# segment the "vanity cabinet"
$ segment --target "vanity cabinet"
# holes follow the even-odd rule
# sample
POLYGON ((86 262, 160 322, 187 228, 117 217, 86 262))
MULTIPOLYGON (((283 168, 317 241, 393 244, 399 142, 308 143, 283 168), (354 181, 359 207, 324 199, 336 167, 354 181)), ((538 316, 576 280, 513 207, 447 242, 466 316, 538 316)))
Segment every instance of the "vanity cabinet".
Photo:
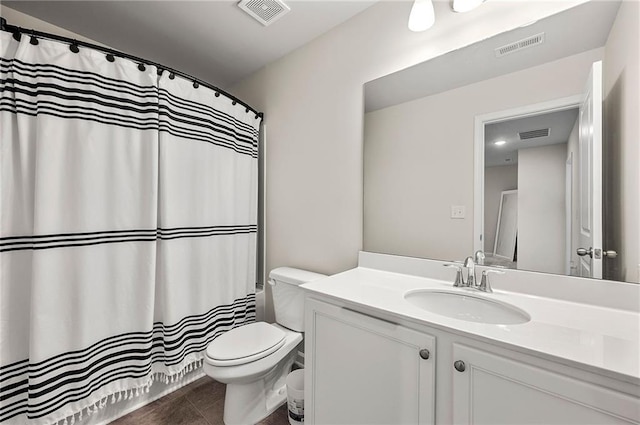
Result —
POLYGON ((309 425, 354 424, 537 424, 640 424, 640 400, 637 386, 536 356, 519 352, 443 329, 408 321, 385 314, 383 319, 366 309, 364 315, 357 306, 331 299, 307 297, 305 319, 305 422, 309 425))
POLYGON ((427 334, 341 307, 307 298, 306 309, 305 368, 313 374, 310 380, 306 374, 305 391, 305 424, 433 424, 435 417, 434 407, 435 401, 435 338, 427 334))
POLYGON ((566 376, 543 368, 520 362, 461 344, 453 343, 453 351, 453 422, 457 424, 544 424, 548 425, 591 424, 622 424, 637 423, 640 406, 638 398, 616 391, 566 376))

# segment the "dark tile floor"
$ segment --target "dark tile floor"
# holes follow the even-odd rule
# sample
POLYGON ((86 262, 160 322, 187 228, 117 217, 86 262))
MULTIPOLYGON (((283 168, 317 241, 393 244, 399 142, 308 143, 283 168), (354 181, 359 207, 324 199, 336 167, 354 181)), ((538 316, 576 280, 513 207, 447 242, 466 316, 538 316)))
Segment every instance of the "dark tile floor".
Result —
MULTIPOLYGON (((223 411, 225 392, 225 385, 217 382, 206 376, 182 388, 143 407, 111 423, 113 425, 223 425, 223 411)), ((257 425, 288 425, 286 404, 278 409, 271 415, 257 425)))

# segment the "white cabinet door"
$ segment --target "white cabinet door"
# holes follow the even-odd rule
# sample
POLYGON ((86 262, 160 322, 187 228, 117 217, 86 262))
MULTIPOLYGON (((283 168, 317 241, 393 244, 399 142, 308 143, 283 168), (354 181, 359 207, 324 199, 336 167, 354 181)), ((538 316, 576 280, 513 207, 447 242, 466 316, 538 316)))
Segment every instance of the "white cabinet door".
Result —
POLYGON ((322 425, 341 424, 434 424, 435 338, 431 336, 376 318, 315 300, 307 299, 305 323, 306 327, 305 342, 305 423, 322 425))
POLYGON ((575 424, 619 424, 640 423, 640 407, 638 399, 622 393, 571 378, 548 370, 519 362, 459 344, 453 344, 453 362, 460 361, 464 363, 455 368, 453 363, 453 416, 455 424, 513 424, 560 424, 564 425, 575 424))

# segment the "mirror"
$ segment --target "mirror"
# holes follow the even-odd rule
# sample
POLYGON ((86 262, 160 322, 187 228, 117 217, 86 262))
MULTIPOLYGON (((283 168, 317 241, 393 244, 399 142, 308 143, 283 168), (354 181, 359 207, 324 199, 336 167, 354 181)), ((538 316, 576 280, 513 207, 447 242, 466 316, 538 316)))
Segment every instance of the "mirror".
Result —
POLYGON ((632 282, 640 281, 640 195, 638 166, 638 60, 638 3, 632 2, 590 1, 539 21, 496 36, 365 84, 364 173, 364 251, 445 260, 462 260, 481 247, 498 265, 504 259, 517 269, 551 273, 590 276, 632 282), (596 62, 601 62, 602 101, 591 104, 602 106, 601 154, 581 144, 589 137, 589 123, 580 128, 580 121, 596 112, 586 105, 588 81, 596 62), (513 258, 509 259, 494 255, 502 191, 518 190, 516 214, 512 216, 513 258), (593 224, 601 223, 601 241, 578 239, 593 230, 593 224), (590 210, 585 206, 598 196, 594 189, 601 188, 601 207, 590 210), (497 152, 499 138, 511 138, 497 152), (600 184, 590 180, 601 168, 600 184), (588 253, 578 256, 578 248, 584 248, 588 253), (590 159, 596 168, 586 167, 590 159), (601 266, 600 277, 593 270, 601 266))

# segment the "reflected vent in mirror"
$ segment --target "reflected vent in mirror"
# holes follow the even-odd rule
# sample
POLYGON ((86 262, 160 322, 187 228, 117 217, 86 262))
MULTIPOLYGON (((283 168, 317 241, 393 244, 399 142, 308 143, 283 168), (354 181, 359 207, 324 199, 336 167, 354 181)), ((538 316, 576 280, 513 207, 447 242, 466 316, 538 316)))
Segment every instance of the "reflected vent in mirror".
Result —
POLYGON ((544 33, 539 33, 539 34, 499 47, 495 49, 496 57, 500 57, 538 45, 544 43, 544 33))
POLYGON ((239 7, 252 17, 265 26, 268 26, 289 12, 290 8, 281 0, 241 0, 238 4, 239 7))
POLYGON ((523 132, 519 132, 518 135, 520 140, 525 140, 544 137, 548 137, 550 134, 550 128, 546 128, 544 129, 540 129, 523 132))

